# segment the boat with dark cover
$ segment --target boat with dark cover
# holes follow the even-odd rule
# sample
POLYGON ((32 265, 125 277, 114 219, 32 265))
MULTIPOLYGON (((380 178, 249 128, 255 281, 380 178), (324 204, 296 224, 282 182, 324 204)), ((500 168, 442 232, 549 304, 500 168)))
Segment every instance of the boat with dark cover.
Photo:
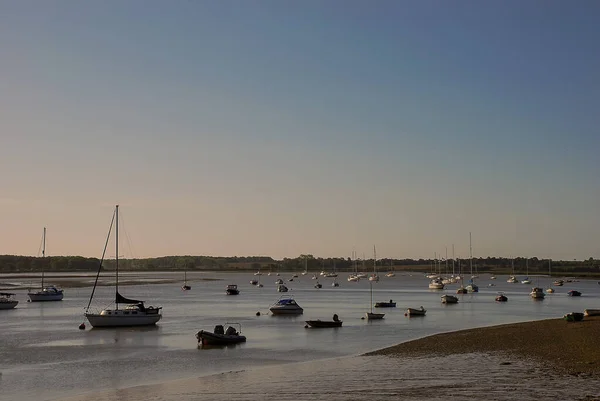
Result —
POLYGON ((246 337, 241 334, 241 325, 238 323, 225 323, 231 325, 225 330, 223 325, 216 325, 213 332, 201 330, 195 334, 199 344, 204 345, 229 345, 246 342, 246 337), (234 324, 239 326, 239 330, 238 330, 230 324, 234 324))
POLYGON ((343 322, 340 320, 337 314, 334 314, 332 320, 330 321, 324 321, 319 319, 315 320, 307 320, 306 322, 308 326, 315 328, 322 328, 341 327, 343 322))

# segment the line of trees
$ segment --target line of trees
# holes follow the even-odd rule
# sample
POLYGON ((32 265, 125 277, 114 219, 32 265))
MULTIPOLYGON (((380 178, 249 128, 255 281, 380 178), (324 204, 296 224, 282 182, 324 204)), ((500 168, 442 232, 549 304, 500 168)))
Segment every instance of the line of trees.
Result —
MULTIPOLYGON (((359 260, 354 261, 350 258, 321 258, 308 254, 293 258, 278 260, 265 256, 240 257, 182 256, 169 256, 141 259, 119 259, 119 269, 133 271, 201 270, 261 270, 265 272, 288 271, 300 272, 307 268, 309 272, 328 271, 351 271, 355 269, 368 272, 373 270, 373 259, 359 260)), ((537 274, 549 274, 551 264, 552 273, 560 274, 573 274, 600 273, 600 261, 592 258, 582 261, 552 261, 535 257, 527 259, 518 257, 514 259, 495 257, 473 258, 474 270, 481 273, 507 274, 511 273, 522 275, 527 272, 532 275, 537 274)), ((47 271, 58 272, 96 272, 101 261, 97 258, 87 258, 79 256, 65 256, 37 257, 6 255, 0 255, 0 273, 18 273, 47 271)), ((379 259, 376 264, 378 271, 396 270, 429 271, 452 273, 453 260, 437 262, 430 259, 379 259)), ((454 261, 454 272, 459 273, 459 261, 462 271, 470 272, 469 260, 454 261)), ((102 267, 107 270, 114 269, 115 260, 105 260, 102 267)))

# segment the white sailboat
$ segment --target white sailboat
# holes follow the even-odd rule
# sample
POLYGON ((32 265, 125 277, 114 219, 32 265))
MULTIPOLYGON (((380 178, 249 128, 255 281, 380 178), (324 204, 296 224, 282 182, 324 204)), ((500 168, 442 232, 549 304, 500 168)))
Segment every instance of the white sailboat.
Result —
MULTIPOLYGON (((549 259, 549 275, 550 281, 552 284, 551 275, 551 259, 549 259)), ((554 290, 551 285, 546 289, 547 294, 548 293, 554 293, 554 290)))
MULTIPOLYGON (((121 295, 118 288, 119 268, 118 262, 119 258, 118 246, 119 206, 116 205, 108 235, 104 251, 105 252, 113 225, 115 222, 115 246, 116 250, 115 263, 115 309, 104 309, 98 312, 90 312, 90 307, 94 294, 102 267, 102 263, 104 259, 104 254, 103 254, 89 302, 86 308, 85 316, 93 327, 115 327, 138 326, 147 326, 156 324, 162 317, 161 311, 162 307, 145 306, 143 301, 127 298, 121 295), (125 304, 125 308, 119 308, 119 304, 125 304)), ((80 328, 86 328, 83 323, 80 328)))
POLYGON ((377 275, 376 266, 376 249, 374 244, 373 250, 374 254, 374 258, 373 273, 368 279, 370 280, 368 281, 373 281, 378 282, 379 280, 379 276, 377 275))
POLYGON ((471 232, 469 233, 470 243, 470 264, 471 276, 470 283, 466 288, 468 292, 478 292, 478 286, 474 283, 474 278, 478 276, 474 275, 473 274, 472 251, 471 232))
POLYGON ((525 259, 526 265, 526 277, 520 282, 523 284, 531 284, 531 281, 528 276, 528 258, 525 259))
MULTIPOLYGON (((44 286, 44 268, 42 265, 41 286, 41 290, 34 292, 28 292, 29 302, 37 302, 58 301, 62 300, 64 294, 63 290, 58 288, 54 286, 44 286)), ((45 256, 46 231, 46 227, 43 228, 42 249, 42 258, 46 257, 45 256)))

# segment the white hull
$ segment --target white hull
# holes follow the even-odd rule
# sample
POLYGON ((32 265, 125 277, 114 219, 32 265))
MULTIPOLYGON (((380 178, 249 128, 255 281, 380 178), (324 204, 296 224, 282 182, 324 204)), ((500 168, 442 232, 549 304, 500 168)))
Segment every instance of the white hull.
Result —
POLYGON ((122 314, 106 315, 104 310, 100 314, 94 313, 86 313, 85 316, 93 327, 120 327, 143 326, 147 326, 156 324, 161 319, 162 315, 160 314, 147 314, 139 313, 136 315, 126 315, 122 314))
POLYGON ((28 295, 31 302, 36 302, 57 301, 61 301, 63 298, 63 294, 62 292, 57 294, 40 292, 38 293, 29 293, 28 295))

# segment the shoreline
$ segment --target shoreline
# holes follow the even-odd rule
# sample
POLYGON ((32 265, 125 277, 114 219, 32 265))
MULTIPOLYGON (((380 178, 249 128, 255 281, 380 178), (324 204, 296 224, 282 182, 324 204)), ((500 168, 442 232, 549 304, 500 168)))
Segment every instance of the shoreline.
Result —
POLYGON ((600 348, 596 342, 600 336, 600 316, 586 317, 581 322, 567 322, 562 319, 551 319, 468 329, 432 335, 363 354, 367 356, 385 356, 393 358, 408 357, 435 357, 464 354, 483 353, 512 357, 531 359, 560 373, 568 375, 600 377, 600 348))

